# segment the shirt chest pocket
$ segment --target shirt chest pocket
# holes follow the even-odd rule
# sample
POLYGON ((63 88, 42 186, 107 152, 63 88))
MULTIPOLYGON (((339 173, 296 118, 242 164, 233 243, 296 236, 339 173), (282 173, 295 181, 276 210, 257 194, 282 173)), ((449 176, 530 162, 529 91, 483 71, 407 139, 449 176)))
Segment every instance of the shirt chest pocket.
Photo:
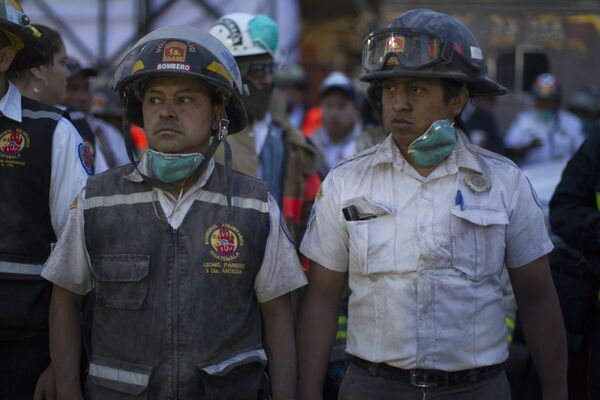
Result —
POLYGON ((146 255, 130 254, 111 254, 107 255, 94 256, 91 261, 92 271, 95 281, 96 297, 105 307, 128 310, 135 310, 142 309, 145 301, 148 289, 148 277, 150 260, 150 256, 146 255))
POLYGON ((346 220, 349 237, 349 266, 350 270, 369 275, 395 271, 395 213, 392 208, 363 197, 347 201, 344 206, 356 206, 359 212, 357 216, 365 219, 353 220, 346 220))
POLYGON ((504 264, 505 250, 505 233, 508 217, 504 210, 469 208, 465 208, 461 210, 460 206, 454 206, 451 210, 451 235, 453 266, 472 280, 480 280, 490 275, 499 274, 504 264))

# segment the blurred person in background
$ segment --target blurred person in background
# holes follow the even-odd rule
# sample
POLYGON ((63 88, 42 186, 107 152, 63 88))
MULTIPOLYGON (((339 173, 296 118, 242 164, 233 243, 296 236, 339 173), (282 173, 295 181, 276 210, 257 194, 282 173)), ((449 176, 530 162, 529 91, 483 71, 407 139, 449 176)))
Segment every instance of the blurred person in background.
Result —
POLYGON ((563 265, 563 272, 572 278, 568 281, 563 279, 556 284, 565 286, 569 282, 571 298, 566 299, 572 305, 565 314, 567 329, 573 331, 573 340, 569 347, 584 353, 583 365, 587 362, 587 376, 578 378, 587 382, 588 399, 600 399, 600 295, 600 202, 600 135, 590 135, 566 165, 559 183, 550 202, 550 224, 553 232, 566 242, 565 243, 583 254, 583 259, 580 255, 578 262, 563 265))
POLYGON ((577 90, 568 97, 566 103, 566 110, 579 117, 582 123, 582 130, 585 136, 588 137, 592 135, 596 135, 600 133, 600 123, 599 118, 600 110, 599 106, 600 97, 594 89, 586 88, 577 90))
POLYGON ((563 95, 562 87, 554 75, 546 73, 537 77, 533 84, 532 91, 534 102, 533 108, 522 112, 515 117, 504 138, 504 145, 509 156, 519 165, 525 166, 558 159, 568 159, 579 147, 584 139, 581 120, 569 112, 560 108, 563 95))
MULTIPOLYGON (((310 145, 299 131, 292 127, 285 117, 285 109, 273 113, 272 105, 274 89, 273 74, 276 67, 275 58, 279 40, 279 26, 270 17, 261 14, 233 13, 225 15, 215 22, 209 32, 227 46, 234 56, 242 74, 242 78, 249 91, 249 96, 243 98, 249 120, 248 126, 243 131, 227 139, 231 146, 233 169, 251 176, 263 179, 282 210, 285 221, 295 243, 299 246, 313 201, 320 183, 315 167, 315 149, 310 145)), ((214 155, 217 161, 223 163, 226 158, 222 148, 214 155)))
POLYGON ((474 98, 468 102, 461 115, 461 119, 467 135, 470 141, 474 144, 499 154, 504 154, 504 150, 503 139, 499 131, 497 121, 493 113, 493 109, 495 102, 495 98, 490 96, 474 98))
POLYGON ((95 152, 93 133, 83 114, 76 112, 72 113, 64 104, 66 96, 67 82, 70 73, 67 63, 68 58, 66 54, 64 43, 59 33, 55 30, 46 26, 33 24, 42 34, 42 39, 51 55, 51 60, 45 64, 28 70, 16 72, 9 77, 24 95, 45 104, 51 105, 66 110, 69 118, 81 136, 87 149, 87 153, 91 160, 92 172, 94 172, 95 152))
POLYGON ((357 140, 357 152, 360 152, 382 142, 389 132, 383 125, 381 97, 383 89, 381 85, 376 83, 374 83, 369 85, 367 92, 367 102, 373 115, 373 119, 378 122, 360 134, 357 140))
POLYGON ((91 167, 86 149, 73 125, 65 118, 63 110, 41 103, 56 104, 62 100, 67 72, 64 63, 64 49, 45 28, 31 26, 18 1, 2 1, 0 5, 0 219, 0 325, 0 400, 54 399, 54 379, 49 357, 48 310, 50 302, 51 286, 40 274, 59 233, 65 224, 70 205, 85 185, 91 167), (26 76, 30 79, 23 87, 23 94, 7 79, 7 75, 20 78, 26 76), (27 97, 36 97, 39 101, 27 97))
POLYGON ((285 100, 286 104, 286 116, 290 124, 297 129, 302 129, 305 119, 306 112, 308 108, 306 101, 306 94, 308 87, 308 82, 306 74, 304 70, 300 65, 295 64, 291 64, 285 66, 276 72, 274 78, 275 85, 285 100))
POLYGON ((67 81, 70 73, 67 64, 67 57, 64 43, 59 33, 55 30, 44 25, 34 24, 33 26, 42 34, 41 40, 49 50, 52 58, 47 62, 37 67, 19 71, 9 74, 9 78, 18 88, 22 95, 38 101, 44 104, 55 106, 61 106, 65 100, 67 81))
POLYGON ((321 84, 320 91, 322 115, 322 127, 314 132, 310 138, 323 157, 319 160, 318 168, 319 174, 323 179, 331 169, 342 160, 353 155, 357 152, 356 141, 362 130, 362 125, 358 108, 356 90, 351 79, 341 72, 336 71, 329 74, 321 84))
POLYGON ((73 118, 81 119, 82 118, 86 120, 93 134, 91 138, 91 144, 94 149, 94 173, 100 173, 112 168, 124 165, 130 162, 126 150, 124 138, 120 131, 110 124, 94 116, 90 111, 91 103, 90 78, 97 76, 97 71, 91 68, 83 68, 77 60, 69 57, 66 63, 70 73, 67 83, 66 97, 64 102, 73 118))

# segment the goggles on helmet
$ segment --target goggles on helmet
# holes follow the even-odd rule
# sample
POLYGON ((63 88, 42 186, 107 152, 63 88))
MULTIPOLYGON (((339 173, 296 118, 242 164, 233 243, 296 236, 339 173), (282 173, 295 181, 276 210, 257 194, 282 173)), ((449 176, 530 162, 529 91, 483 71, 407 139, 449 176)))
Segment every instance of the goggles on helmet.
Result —
POLYGON ((364 41, 362 57, 362 65, 366 72, 380 71, 386 66, 401 66, 405 69, 414 70, 420 70, 439 63, 450 63, 455 54, 451 43, 441 40, 438 36, 428 33, 398 28, 388 28, 371 33, 364 41))

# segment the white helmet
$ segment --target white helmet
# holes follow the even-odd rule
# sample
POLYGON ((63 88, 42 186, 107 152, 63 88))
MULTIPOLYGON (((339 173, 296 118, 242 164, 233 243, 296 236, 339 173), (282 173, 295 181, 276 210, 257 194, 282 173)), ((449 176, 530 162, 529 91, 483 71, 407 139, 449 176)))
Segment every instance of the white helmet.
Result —
POLYGON ((223 16, 212 25, 209 32, 223 43, 230 51, 234 57, 241 57, 268 54, 274 57, 277 49, 279 37, 279 29, 277 23, 269 17, 263 14, 236 13, 232 13, 223 16))

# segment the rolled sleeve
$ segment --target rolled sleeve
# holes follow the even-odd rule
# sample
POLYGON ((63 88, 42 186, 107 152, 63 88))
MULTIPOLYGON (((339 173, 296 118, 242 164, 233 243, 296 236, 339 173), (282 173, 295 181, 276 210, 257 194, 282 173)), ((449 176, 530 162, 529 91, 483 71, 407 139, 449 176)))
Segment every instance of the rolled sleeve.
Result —
POLYGON ((51 253, 42 271, 41 276, 54 284, 77 294, 84 295, 93 289, 93 280, 91 274, 89 259, 85 243, 83 210, 84 192, 82 192, 73 203, 68 213, 67 221, 58 238, 58 240, 51 253))
POLYGON ((318 194, 309 218, 307 230, 301 245, 300 250, 305 256, 317 263, 333 271, 344 272, 348 271, 349 250, 348 245, 348 232, 341 208, 339 197, 334 183, 335 169, 327 177, 322 184, 318 194))
POLYGON ((255 290, 258 302, 263 303, 276 298, 306 285, 307 281, 298 259, 294 243, 293 243, 281 216, 281 214, 276 202, 270 194, 268 199, 269 207, 270 231, 268 236, 262 265, 255 281, 255 290))
POLYGON ((506 231, 506 255, 505 260, 507 268, 516 268, 527 264, 544 255, 548 254, 553 248, 545 225, 543 212, 533 188, 523 173, 519 171, 515 192, 511 202, 509 221, 506 231))

